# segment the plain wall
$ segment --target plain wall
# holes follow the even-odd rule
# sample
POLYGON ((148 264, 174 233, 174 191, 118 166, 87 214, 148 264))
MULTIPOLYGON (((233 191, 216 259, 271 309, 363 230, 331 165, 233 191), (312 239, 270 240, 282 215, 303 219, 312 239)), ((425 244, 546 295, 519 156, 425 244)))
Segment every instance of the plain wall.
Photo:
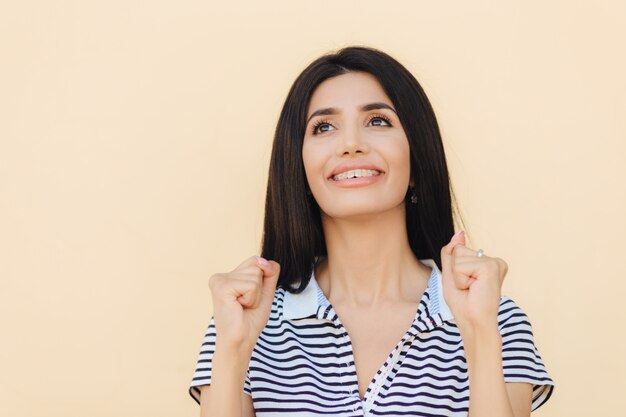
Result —
POLYGON ((5 1, 0 7, 0 230, 0 416, 197 416, 200 409, 187 392, 212 307, 207 282, 212 273, 231 270, 245 258, 259 252, 268 164, 274 127, 286 93, 298 73, 318 55, 353 43, 383 49, 407 66, 423 85, 439 117, 453 183, 473 247, 507 260, 509 267, 503 290, 527 312, 533 325, 536 343, 556 386, 552 399, 535 413, 540 416, 618 416, 623 411, 626 271, 626 122, 625 2, 618 1, 496 1, 451 2, 401 1, 235 2, 139 0, 77 1, 5 1))

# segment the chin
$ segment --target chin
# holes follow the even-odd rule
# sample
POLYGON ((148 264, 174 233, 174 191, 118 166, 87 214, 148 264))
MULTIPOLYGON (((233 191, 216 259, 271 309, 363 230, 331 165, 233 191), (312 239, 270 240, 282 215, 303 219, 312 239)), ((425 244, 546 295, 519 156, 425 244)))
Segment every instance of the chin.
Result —
POLYGON ((320 207, 322 218, 326 217, 327 218, 359 221, 364 220, 371 220, 385 214, 390 214, 396 212, 400 213, 401 212, 404 217, 404 200, 399 204, 397 203, 385 204, 379 201, 375 203, 370 201, 368 204, 344 204, 340 205, 336 204, 329 207, 320 207))

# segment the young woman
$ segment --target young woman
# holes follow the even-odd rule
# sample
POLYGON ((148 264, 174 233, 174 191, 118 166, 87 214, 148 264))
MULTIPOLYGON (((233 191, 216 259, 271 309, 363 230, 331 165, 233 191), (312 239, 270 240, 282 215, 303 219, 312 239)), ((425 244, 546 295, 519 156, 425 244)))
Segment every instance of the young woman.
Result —
POLYGON ((202 417, 281 416, 429 416, 524 417, 549 399, 554 385, 536 348, 528 316, 511 299, 500 295, 508 265, 501 259, 468 247, 463 231, 454 233, 452 195, 443 145, 434 112, 420 84, 400 63, 381 51, 363 47, 348 47, 313 61, 296 80, 287 97, 276 130, 269 172, 262 255, 249 257, 231 272, 212 275, 209 281, 214 309, 189 392, 201 405, 202 417))

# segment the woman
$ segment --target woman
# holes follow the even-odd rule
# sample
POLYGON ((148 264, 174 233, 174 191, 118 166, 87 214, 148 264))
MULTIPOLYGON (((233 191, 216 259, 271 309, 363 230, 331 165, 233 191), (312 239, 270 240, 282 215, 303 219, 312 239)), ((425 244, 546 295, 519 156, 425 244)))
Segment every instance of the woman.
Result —
POLYGON ((358 416, 381 415, 516 417, 525 416, 549 399, 554 385, 535 346, 528 317, 512 300, 499 293, 508 265, 502 260, 467 247, 463 231, 454 234, 451 191, 444 151, 434 112, 419 83, 401 64, 381 51, 362 47, 349 47, 319 58, 308 66, 293 84, 278 121, 269 171, 262 256, 248 258, 231 272, 213 275, 209 281, 214 309, 189 392, 201 405, 201 416, 358 416))

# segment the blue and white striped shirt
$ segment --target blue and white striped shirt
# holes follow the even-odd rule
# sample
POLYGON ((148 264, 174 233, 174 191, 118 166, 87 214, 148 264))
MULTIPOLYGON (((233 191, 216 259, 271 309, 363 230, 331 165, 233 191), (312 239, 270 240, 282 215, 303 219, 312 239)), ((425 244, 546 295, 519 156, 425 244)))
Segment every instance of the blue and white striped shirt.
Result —
MULTIPOLYGON (((428 286, 421 299, 414 321, 370 382, 363 399, 359 395, 355 362, 350 339, 332 306, 320 289, 313 274, 308 285, 301 294, 292 294, 279 287, 276 291, 269 320, 259 338, 251 356, 243 390, 252 397, 256 417, 307 417, 329 415, 341 417, 388 416, 467 416, 469 404, 469 385, 467 365, 461 336, 443 296, 441 273, 432 258, 419 261, 432 268, 428 286)), ((510 298, 503 296, 499 305, 498 326, 502 339, 503 370, 505 382, 525 382, 533 384, 532 411, 550 399, 555 384, 547 372, 534 342, 531 324, 526 314, 510 298)), ((196 368, 188 392, 199 403, 199 386, 211 383, 211 360, 214 352, 216 337, 214 322, 211 318, 201 349, 196 368)))

